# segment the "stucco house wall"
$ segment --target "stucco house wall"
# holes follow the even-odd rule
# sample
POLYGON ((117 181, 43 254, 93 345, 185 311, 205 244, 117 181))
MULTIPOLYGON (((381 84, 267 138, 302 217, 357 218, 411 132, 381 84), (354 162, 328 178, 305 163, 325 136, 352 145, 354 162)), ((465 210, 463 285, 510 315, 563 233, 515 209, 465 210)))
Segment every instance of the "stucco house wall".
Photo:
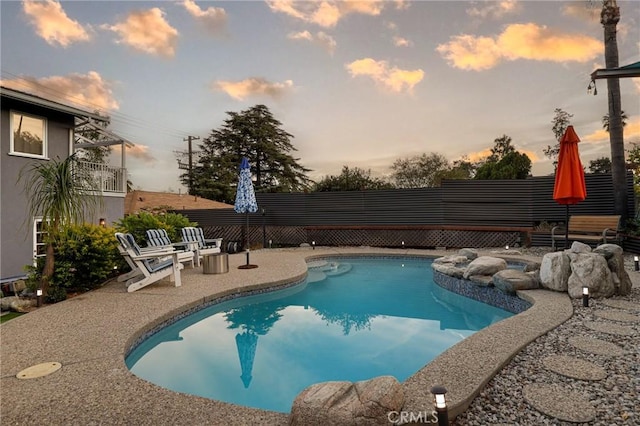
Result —
MULTIPOLYGON (((74 119, 75 115, 67 111, 61 111, 4 96, 3 92, 0 117, 0 277, 1 279, 25 274, 24 266, 33 263, 34 231, 34 218, 28 216, 28 204, 24 190, 25 179, 17 181, 21 170, 28 169, 30 165, 56 158, 67 158, 72 152, 74 119), (11 111, 19 112, 46 119, 46 133, 47 153, 46 158, 31 158, 10 153, 10 145, 12 127, 10 121, 11 111)), ((103 203, 94 216, 86 220, 97 224, 100 218, 105 218, 108 224, 123 217, 124 213, 124 193, 103 197, 103 203)))

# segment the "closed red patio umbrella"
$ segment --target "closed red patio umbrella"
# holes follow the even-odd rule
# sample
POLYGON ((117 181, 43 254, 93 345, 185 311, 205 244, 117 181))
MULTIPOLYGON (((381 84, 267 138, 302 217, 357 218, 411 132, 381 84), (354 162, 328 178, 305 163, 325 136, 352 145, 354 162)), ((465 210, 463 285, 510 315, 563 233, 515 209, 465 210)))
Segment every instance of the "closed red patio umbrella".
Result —
POLYGON ((571 124, 567 128, 560 142, 560 146, 559 157, 556 171, 553 198, 557 203, 566 205, 566 218, 565 249, 568 245, 568 235, 569 205, 583 201, 587 196, 585 183, 584 170, 579 156, 578 147, 580 140, 571 124))

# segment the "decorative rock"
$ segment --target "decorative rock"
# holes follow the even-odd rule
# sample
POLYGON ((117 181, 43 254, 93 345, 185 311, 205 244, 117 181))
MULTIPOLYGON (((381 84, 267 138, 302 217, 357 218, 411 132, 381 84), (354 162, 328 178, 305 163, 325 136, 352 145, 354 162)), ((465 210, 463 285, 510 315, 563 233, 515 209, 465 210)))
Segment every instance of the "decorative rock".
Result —
POLYGON ((592 250, 590 246, 584 243, 578 241, 574 241, 571 246, 568 250, 569 252, 578 254, 583 253, 588 253, 592 252, 592 250))
POLYGON ((632 283, 628 273, 625 269, 623 250, 620 246, 613 244, 602 244, 592 251, 604 256, 613 275, 615 289, 614 294, 621 295, 627 295, 631 293, 632 283))
POLYGON ((635 331, 631 328, 616 324, 612 323, 606 323, 591 321, 585 321, 584 324, 586 327, 592 330, 604 333, 609 334, 624 336, 631 336, 635 334, 635 331))
POLYGON ((6 297, 0 298, 0 309, 3 310, 13 311, 23 313, 28 312, 36 304, 36 300, 25 299, 15 296, 6 297))
POLYGON ((492 280, 494 286, 507 294, 515 295, 518 290, 526 290, 539 288, 539 284, 535 275, 514 269, 506 269, 501 271, 500 271, 493 275, 492 280))
POLYGON ((613 244, 606 244, 602 244, 595 248, 592 252, 600 254, 604 256, 607 261, 617 255, 623 256, 623 250, 620 246, 613 244))
POLYGON ((635 315, 626 313, 626 312, 610 310, 604 311, 596 311, 594 314, 596 317, 605 319, 610 320, 622 322, 635 323, 640 322, 640 316, 635 315))
POLYGON ((312 385, 301 392, 294 400, 291 411, 289 425, 323 424, 328 425, 389 425, 387 414, 392 411, 401 411, 405 401, 403 389, 399 382, 393 376, 382 376, 370 380, 353 383, 349 382, 327 382, 312 385))
POLYGON ((534 384, 523 387, 523 394, 526 401, 536 409, 541 412, 557 419, 570 422, 589 422, 595 419, 596 415, 596 410, 585 396, 577 392, 567 391, 563 386, 557 385, 534 384))
POLYGON ((432 269, 443 274, 457 278, 463 278, 464 270, 450 264, 438 264, 440 263, 432 263, 432 269))
POLYGON ((469 281, 482 287, 488 287, 493 285, 492 278, 492 276, 486 275, 474 275, 467 278, 469 281))
POLYGON ((581 380, 590 380, 594 381, 601 380, 607 377, 607 373, 602 367, 587 361, 575 357, 559 355, 553 355, 543 359, 543 363, 546 368, 556 373, 564 376, 581 380))
POLYGON ((470 248, 463 248, 458 251, 458 255, 466 257, 469 260, 473 260, 477 258, 478 256, 478 252, 476 249, 470 248))
POLYGON ((433 260, 433 264, 450 264, 452 265, 465 264, 469 262, 469 260, 467 257, 459 255, 450 255, 448 256, 441 257, 433 260))
POLYGON ((583 253, 576 255, 570 266, 572 272, 568 280, 568 288, 569 296, 573 298, 582 298, 582 286, 588 286, 590 297, 596 298, 612 296, 615 292, 615 287, 613 281, 612 276, 606 261, 602 255, 594 253, 583 253))
POLYGON ((566 292, 568 288, 568 279, 571 273, 570 258, 563 252, 546 253, 543 257, 540 268, 540 280, 542 287, 555 291, 566 292))
POLYGON ((539 262, 533 261, 527 261, 523 269, 523 272, 534 272, 534 271, 538 273, 538 279, 539 277, 539 272, 541 265, 539 262))
POLYGON ((578 336, 574 336, 568 339, 569 343, 579 349, 584 351, 603 356, 621 356, 626 354, 625 350, 613 343, 589 337, 578 336))
POLYGON ((503 259, 494 257, 486 256, 480 256, 471 262, 467 267, 464 274, 464 278, 466 279, 471 276, 476 275, 492 275, 499 271, 507 268, 507 262, 503 259))

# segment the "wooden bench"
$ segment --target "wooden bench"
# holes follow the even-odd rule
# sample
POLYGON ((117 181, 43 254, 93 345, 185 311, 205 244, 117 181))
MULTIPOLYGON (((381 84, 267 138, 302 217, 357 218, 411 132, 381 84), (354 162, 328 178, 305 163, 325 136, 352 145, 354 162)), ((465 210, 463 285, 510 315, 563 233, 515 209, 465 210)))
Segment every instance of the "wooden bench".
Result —
MULTIPOLYGON (((580 216, 574 215, 569 218, 568 229, 569 230, 568 239, 574 241, 579 241, 587 243, 597 243, 620 242, 619 227, 620 219, 620 215, 594 216, 580 216)), ((552 247, 555 252, 556 249, 556 241, 565 241, 565 227, 562 225, 553 227, 551 232, 552 240, 552 247)))

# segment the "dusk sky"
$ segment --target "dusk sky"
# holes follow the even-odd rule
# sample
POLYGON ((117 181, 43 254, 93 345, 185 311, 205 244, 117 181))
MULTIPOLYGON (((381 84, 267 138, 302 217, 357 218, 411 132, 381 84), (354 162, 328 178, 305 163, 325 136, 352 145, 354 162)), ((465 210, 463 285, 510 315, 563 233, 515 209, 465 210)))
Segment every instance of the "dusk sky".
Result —
MULTIPOLYGON (((504 133, 512 138, 515 148, 531 156, 534 176, 553 173, 552 162, 543 155, 543 148, 556 143, 551 130, 555 107, 573 114, 572 123, 582 142, 579 146, 583 163, 610 154, 608 134, 602 129, 602 116, 608 113, 606 80, 597 80, 597 96, 587 93, 591 71, 604 67, 603 27, 600 23, 600 1, 347 1, 60 1, 4 1, 0 1, 2 85, 106 113, 113 119, 110 129, 137 144, 126 156, 130 178, 135 188, 154 191, 183 190, 174 151, 187 149, 186 136, 206 137, 227 118, 227 111, 238 112, 257 104, 266 104, 285 130, 293 135, 294 155, 316 181, 329 174, 339 174, 343 165, 371 169, 373 176, 387 176, 395 159, 436 152, 453 161, 466 154, 472 159, 485 154, 504 133)), ((617 31, 620 65, 640 61, 640 1, 617 1, 622 15, 617 31)), ((640 141, 640 79, 621 79, 622 107, 628 117, 625 133, 626 148, 640 141)))

